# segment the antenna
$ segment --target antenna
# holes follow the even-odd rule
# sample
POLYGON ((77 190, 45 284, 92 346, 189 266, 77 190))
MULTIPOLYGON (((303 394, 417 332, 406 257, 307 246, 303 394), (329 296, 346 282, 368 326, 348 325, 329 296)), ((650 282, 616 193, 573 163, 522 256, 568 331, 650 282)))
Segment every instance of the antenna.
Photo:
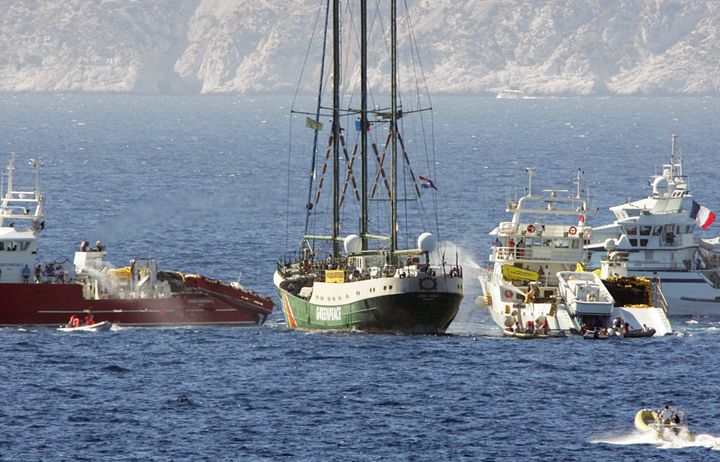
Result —
POLYGON ((532 178, 535 168, 533 167, 526 167, 526 171, 528 175, 528 196, 532 196, 532 178))
POLYGON ((672 134, 671 154, 670 171, 670 175, 674 180, 675 174, 674 170, 675 166, 675 154, 676 142, 678 135, 674 134, 672 134))

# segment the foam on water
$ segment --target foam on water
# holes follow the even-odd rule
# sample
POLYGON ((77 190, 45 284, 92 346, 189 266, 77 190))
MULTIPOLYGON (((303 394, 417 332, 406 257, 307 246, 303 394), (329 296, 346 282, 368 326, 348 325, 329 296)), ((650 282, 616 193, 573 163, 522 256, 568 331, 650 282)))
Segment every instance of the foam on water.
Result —
POLYGON ((697 434, 692 441, 681 435, 676 437, 669 436, 664 439, 658 438, 654 434, 636 431, 627 434, 613 435, 609 435, 592 439, 589 442, 593 444, 598 444, 602 443, 616 445, 653 445, 660 449, 679 449, 693 447, 704 447, 714 451, 720 451, 720 437, 708 434, 697 434))

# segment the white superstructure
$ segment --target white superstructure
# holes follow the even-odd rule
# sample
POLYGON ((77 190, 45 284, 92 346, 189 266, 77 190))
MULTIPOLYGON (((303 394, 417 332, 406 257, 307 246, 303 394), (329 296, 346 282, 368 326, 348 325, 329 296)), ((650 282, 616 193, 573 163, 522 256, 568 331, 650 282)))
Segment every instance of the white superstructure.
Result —
POLYGON ((659 278, 669 306, 669 315, 720 315, 720 238, 703 240, 698 237, 698 226, 691 216, 692 200, 687 179, 683 172, 683 161, 676 153, 676 135, 672 136, 671 163, 663 165, 662 174, 651 176, 652 194, 646 198, 609 208, 616 218, 613 223, 593 228, 591 244, 587 248, 594 253, 616 250, 627 253, 628 275, 633 275, 659 278))
POLYGON ((591 231, 585 224, 585 217, 592 214, 587 200, 580 198, 580 174, 577 179, 577 192, 569 196, 567 190, 546 190, 539 194, 533 193, 532 186, 533 169, 528 168, 529 182, 527 194, 518 200, 508 200, 507 211, 513 213, 511 221, 501 223, 490 234, 496 238, 490 257, 491 267, 482 274, 480 279, 489 311, 497 325, 507 331, 525 331, 529 323, 535 327, 544 326, 552 332, 579 332, 585 329, 606 328, 619 316, 633 329, 642 328, 644 324, 661 335, 671 331, 661 307, 633 308, 618 306, 599 277, 582 269, 587 260, 586 245, 590 243, 591 231))

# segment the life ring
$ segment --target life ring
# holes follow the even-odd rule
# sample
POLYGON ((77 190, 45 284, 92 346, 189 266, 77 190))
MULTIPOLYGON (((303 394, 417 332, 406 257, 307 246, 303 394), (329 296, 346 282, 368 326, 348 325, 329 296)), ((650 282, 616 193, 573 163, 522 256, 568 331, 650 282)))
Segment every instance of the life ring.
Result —
POLYGON ((530 233, 534 233, 536 230, 535 226, 532 224, 531 224, 527 226, 527 232, 530 233))
POLYGON ((513 294, 513 292, 509 290, 505 290, 503 294, 505 297, 506 298, 511 298, 513 294))
POLYGON ((573 226, 571 227, 570 227, 568 231, 570 235, 575 235, 577 232, 577 228, 573 226))
POLYGON ((426 277, 427 278, 421 278, 419 281, 420 288, 424 290, 435 290, 437 287, 437 282, 434 278, 430 278, 426 277))
POLYGON ((80 319, 77 317, 73 317, 73 318, 71 321, 71 327, 78 327, 80 324, 80 319))

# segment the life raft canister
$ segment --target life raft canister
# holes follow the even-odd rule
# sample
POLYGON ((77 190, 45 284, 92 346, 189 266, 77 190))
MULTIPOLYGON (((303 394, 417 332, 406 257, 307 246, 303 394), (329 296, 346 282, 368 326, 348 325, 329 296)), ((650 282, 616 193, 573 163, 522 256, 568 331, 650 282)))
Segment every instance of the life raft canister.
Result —
POLYGON ((527 226, 527 232, 530 233, 534 233, 536 230, 535 226, 532 224, 531 224, 527 226))
POLYGON ((577 228, 573 226, 569 228, 568 233, 571 235, 575 235, 577 232, 577 228))

